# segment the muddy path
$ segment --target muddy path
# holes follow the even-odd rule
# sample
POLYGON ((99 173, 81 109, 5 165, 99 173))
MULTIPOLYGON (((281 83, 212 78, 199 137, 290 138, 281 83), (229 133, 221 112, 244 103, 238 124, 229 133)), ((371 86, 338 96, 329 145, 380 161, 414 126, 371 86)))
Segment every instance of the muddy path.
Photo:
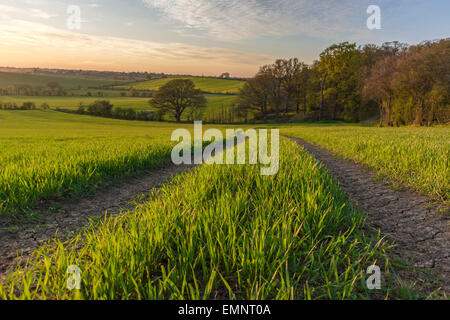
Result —
POLYGON ((76 201, 56 201, 42 204, 37 210, 41 212, 39 221, 31 223, 14 223, 10 221, 0 221, 0 280, 14 264, 26 262, 32 252, 47 241, 57 237, 61 239, 66 239, 72 235, 76 235, 85 227, 89 225, 91 219, 102 219, 107 212, 108 216, 119 214, 122 210, 128 210, 136 207, 134 201, 139 201, 139 197, 147 195, 157 189, 174 176, 192 169, 195 165, 183 165, 177 166, 170 163, 164 167, 155 169, 146 173, 126 178, 110 186, 96 191, 93 196, 80 199, 76 201), (57 208, 50 213, 45 213, 50 207, 57 208))
POLYGON ((394 257, 398 262, 406 262, 414 268, 399 271, 400 278, 409 282, 414 282, 418 289, 422 288, 425 292, 432 290, 437 285, 432 283, 434 278, 439 280, 440 292, 450 294, 450 240, 449 215, 441 213, 435 204, 431 203, 429 198, 407 190, 401 191, 395 191, 389 186, 374 179, 375 174, 364 167, 351 161, 341 159, 335 156, 330 152, 320 147, 310 144, 299 138, 288 137, 303 147, 325 165, 329 171, 339 182, 341 187, 348 195, 368 217, 369 226, 384 233, 389 240, 395 244, 394 257), (432 280, 425 275, 431 275, 432 280))

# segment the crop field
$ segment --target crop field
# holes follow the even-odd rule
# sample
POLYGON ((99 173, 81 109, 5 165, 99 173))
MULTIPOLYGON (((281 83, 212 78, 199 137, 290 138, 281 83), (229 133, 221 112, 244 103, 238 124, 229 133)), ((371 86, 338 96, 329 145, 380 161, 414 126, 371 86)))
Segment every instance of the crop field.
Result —
MULTIPOLYGON (((118 96, 119 91, 109 91, 108 94, 113 94, 98 97, 74 96, 61 97, 33 96, 0 96, 0 103, 6 103, 8 102, 15 103, 20 107, 25 102, 34 102, 38 108, 44 103, 48 104, 50 108, 77 109, 81 103, 85 105, 91 104, 97 100, 109 100, 115 107, 126 108, 131 108, 137 111, 142 110, 149 110, 154 109, 148 105, 149 97, 122 97, 118 96)), ((207 100, 207 106, 203 113, 207 114, 223 107, 229 107, 235 102, 235 96, 223 95, 207 94, 205 96, 207 100)))
POLYGON ((38 199, 52 199, 67 195, 74 196, 95 187, 106 179, 127 174, 138 169, 148 169, 162 165, 171 154, 170 135, 174 126, 169 124, 132 122, 85 116, 70 115, 53 111, 2 111, 0 113, 0 148, 4 151, 0 155, 0 214, 15 214, 20 211, 29 211, 38 199))
MULTIPOLYGON (((242 87, 245 82, 244 81, 209 78, 195 77, 180 77, 179 79, 188 79, 192 80, 197 88, 205 92, 212 93, 226 93, 235 94, 242 87)), ((172 80, 177 78, 166 78, 160 79, 152 80, 124 85, 116 86, 116 88, 128 89, 132 87, 138 90, 157 90, 163 85, 172 80)))
MULTIPOLYGON (((422 1, 421 5, 401 5, 394 1, 353 1, 351 7, 344 1, 217 1, 109 1, 107 6, 99 1, 22 1, 0 3, 0 306, 3 300, 100 301, 150 301, 150 315, 161 312, 169 318, 190 319, 286 319, 303 317, 309 304, 314 314, 323 309, 304 300, 450 300, 450 39, 444 32, 450 30, 448 12, 450 1, 422 1)), ((343 313, 331 308, 335 316, 355 314, 355 309, 343 313)), ((133 303, 133 312, 141 303, 133 303)))
POLYGON ((376 236, 372 238, 363 232, 365 222, 361 213, 353 207, 336 183, 319 163, 293 142, 282 140, 280 152, 280 172, 275 176, 260 176, 259 166, 249 165, 202 166, 189 173, 178 176, 149 199, 131 211, 113 218, 107 218, 97 228, 93 228, 65 244, 57 242, 43 247, 36 251, 32 263, 26 270, 16 269, 0 287, 0 297, 7 299, 259 299, 351 299, 369 297, 370 293, 360 283, 366 267, 376 262, 385 265, 386 248, 376 236), (75 264, 82 270, 81 290, 72 292, 65 288, 67 267, 75 264))
POLYGON ((377 171, 380 176, 387 178, 398 186, 402 185, 413 189, 441 202, 449 204, 450 182, 450 171, 449 167, 450 151, 450 130, 446 126, 426 128, 407 127, 399 128, 383 128, 348 126, 313 126, 304 125, 293 127, 283 128, 282 133, 286 135, 295 136, 333 151, 339 155, 363 164, 377 171))
POLYGON ((64 89, 73 89, 79 86, 84 89, 86 89, 89 87, 96 87, 104 85, 113 85, 117 83, 117 81, 111 80, 103 80, 89 79, 70 77, 40 75, 26 74, 20 73, 0 72, 0 88, 6 88, 11 85, 17 86, 18 85, 23 85, 25 84, 33 86, 45 86, 47 82, 55 81, 59 83, 64 89))
MULTIPOLYGON (((367 225, 367 216, 357 208, 322 164, 294 142, 281 138, 279 171, 276 176, 261 176, 260 165, 203 165, 177 176, 120 214, 93 221, 91 225, 66 240, 54 239, 34 251, 28 264, 16 266, 0 284, 0 299, 360 299, 405 297, 403 285, 395 280, 399 265, 391 263, 391 245, 367 225), (382 267, 385 281, 382 289, 375 292, 367 289, 365 283, 367 267, 374 264, 382 267), (81 290, 67 290, 67 267, 77 265, 82 271, 81 290)), ((0 110, 0 148, 8 151, 0 155, 0 215, 20 221, 41 214, 34 211, 37 201, 69 198, 75 199, 102 187, 111 180, 141 171, 158 168, 168 163, 173 145, 169 137, 179 124, 117 120, 61 113, 50 110, 24 111, 0 110)), ((261 127, 280 127, 282 134, 300 137, 368 166, 406 186, 420 189, 434 198, 446 202, 448 198, 448 131, 446 127, 422 128, 382 128, 340 125, 271 125, 261 127)), ((190 130, 193 125, 180 125, 190 130)), ((223 130, 229 126, 213 126, 223 130)))

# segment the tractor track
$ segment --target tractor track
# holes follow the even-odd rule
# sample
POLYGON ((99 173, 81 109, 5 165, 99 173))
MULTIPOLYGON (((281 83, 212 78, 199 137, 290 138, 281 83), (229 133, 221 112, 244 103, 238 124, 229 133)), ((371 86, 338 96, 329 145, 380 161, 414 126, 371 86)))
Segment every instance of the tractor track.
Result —
MULTIPOLYGON (((400 278, 414 284, 419 289, 430 292, 436 285, 431 283, 422 275, 422 271, 438 280, 439 292, 448 295, 450 291, 450 231, 449 224, 450 220, 448 214, 441 214, 437 212, 438 205, 432 203, 430 199, 409 190, 395 191, 388 185, 374 179, 376 174, 363 166, 354 162, 342 159, 334 155, 329 151, 309 143, 302 139, 293 137, 287 137, 300 145, 322 163, 334 177, 352 201, 356 203, 361 211, 366 214, 369 227, 380 231, 395 245, 394 252, 394 259, 402 262, 406 261, 412 268, 398 271, 400 278)), ((449 209, 443 207, 444 211, 449 209)))
POLYGON ((163 167, 154 169, 143 174, 121 179, 119 182, 105 188, 97 190, 93 196, 71 201, 62 200, 49 202, 45 201, 37 206, 40 220, 36 222, 22 223, 0 219, 0 279, 4 278, 8 271, 18 264, 24 265, 30 258, 33 251, 47 242, 55 238, 63 240, 77 234, 90 224, 91 219, 100 219, 106 215, 113 216, 125 211, 133 209, 136 205, 133 200, 139 201, 138 197, 148 195, 153 191, 158 189, 172 177, 192 169, 195 165, 181 165, 177 166, 170 163, 163 167), (50 207, 59 208, 48 213, 50 207))

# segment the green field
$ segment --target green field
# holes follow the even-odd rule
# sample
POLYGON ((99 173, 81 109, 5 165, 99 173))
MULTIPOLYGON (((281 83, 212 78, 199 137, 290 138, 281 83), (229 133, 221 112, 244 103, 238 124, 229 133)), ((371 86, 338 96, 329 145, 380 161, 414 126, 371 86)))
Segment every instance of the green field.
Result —
MULTIPOLYGON (((282 137, 280 148, 280 170, 276 176, 261 176, 259 165, 203 165, 190 172, 178 176, 129 212, 102 220, 65 243, 56 240, 38 249, 26 269, 17 266, 0 284, 0 298, 9 299, 359 299, 403 297, 403 284, 393 283, 395 270, 390 262, 390 247, 368 229, 363 215, 348 199, 337 183, 320 163, 295 143, 282 137), (375 292, 365 289, 366 268, 375 263, 383 267, 383 290, 375 292), (82 286, 80 291, 66 290, 67 268, 75 264, 82 269, 82 286)), ((107 181, 141 170, 155 168, 169 161, 171 148, 170 135, 180 125, 167 123, 127 121, 60 113, 51 110, 21 111, 0 111, 0 148, 9 151, 0 154, 0 199, 2 215, 19 219, 31 216, 36 200, 75 198, 104 185, 107 181)), ((330 149, 341 155, 367 165, 401 184, 415 188, 439 200, 448 201, 449 127, 419 128, 382 128, 340 125, 286 125, 280 126, 282 134, 297 136, 330 149)), ((227 126, 213 126, 223 130, 227 126)), ((192 125, 182 125, 191 130, 192 125)))
POLYGON ((450 191, 450 171, 449 167, 450 151, 450 128, 446 126, 426 128, 428 127, 378 128, 372 127, 323 125, 323 126, 294 126, 282 129, 282 134, 299 137, 331 150, 339 155, 363 164, 377 171, 379 175, 398 185, 407 186, 432 198, 448 204, 450 191))
MULTIPOLYGON (((137 111, 154 109, 149 104, 150 97, 130 97, 129 88, 133 87, 138 90, 156 90, 163 84, 173 78, 154 80, 144 82, 128 83, 122 86, 117 86, 115 90, 88 88, 91 87, 99 87, 105 85, 113 85, 118 83, 113 81, 49 76, 40 75, 22 74, 0 72, 0 88, 6 89, 10 85, 16 85, 28 84, 34 87, 39 86, 45 87, 46 83, 50 81, 56 81, 67 91, 67 96, 30 96, 16 95, 0 96, 0 103, 14 103, 19 107, 25 102, 34 102, 37 108, 46 103, 52 109, 58 108, 65 109, 78 109, 80 104, 87 105, 91 104, 97 100, 109 100, 115 107, 122 108, 130 108, 137 111), (88 92, 93 96, 87 96, 88 92), (125 93, 125 97, 120 96, 125 93)), ((235 95, 225 95, 219 93, 235 93, 242 85, 244 81, 218 79, 195 77, 188 77, 195 82, 196 86, 206 92, 212 92, 205 95, 207 99, 207 106, 200 117, 205 121, 219 117, 222 112, 234 104, 236 97, 235 95)), ((189 116, 187 111, 183 116, 183 120, 187 120, 189 116)), ((169 114, 163 119, 168 120, 173 120, 169 114)))
MULTIPOLYGON (((77 109, 81 103, 85 105, 91 104, 97 100, 109 100, 115 107, 126 108, 131 108, 138 111, 143 110, 152 110, 148 102, 150 98, 134 97, 119 97, 118 94, 112 96, 92 97, 78 96, 57 97, 35 96, 0 96, 0 103, 5 103, 9 102, 14 103, 20 107, 25 102, 33 101, 38 108, 44 103, 48 104, 50 108, 77 109)), ((203 112, 204 116, 208 116, 211 112, 220 111, 222 107, 227 108, 234 104, 236 96, 209 94, 205 95, 207 102, 207 106, 203 112)))
POLYGON ((19 215, 18 219, 22 217, 22 212, 30 212, 37 200, 77 196, 93 188, 98 187, 107 179, 127 174, 138 169, 147 169, 161 165, 169 158, 171 149, 170 134, 174 130, 174 125, 151 122, 133 122, 67 114, 51 111, 8 111, 0 110, 0 149, 8 151, 0 153, 0 214, 19 215))
POLYGON ((64 89, 75 89, 78 85, 82 87, 80 88, 86 89, 89 87, 97 87, 105 85, 113 85, 117 83, 117 81, 109 80, 104 80, 88 79, 69 77, 56 76, 44 75, 38 75, 18 73, 0 72, 0 88, 4 89, 11 85, 22 85, 26 84, 34 87, 37 86, 45 86, 47 82, 54 81, 58 82, 64 89))
POLYGON ((371 240, 363 232, 365 224, 361 213, 352 206, 338 186, 316 160, 294 143, 283 140, 280 152, 280 172, 275 176, 261 176, 258 166, 249 165, 233 166, 202 166, 193 172, 180 176, 136 209, 115 218, 108 218, 96 229, 91 229, 65 245, 57 243, 42 247, 27 270, 17 269, 0 287, 0 296, 5 299, 257 299, 350 299, 370 297, 371 293, 364 289, 362 281, 366 267, 377 261, 384 265, 386 248, 375 238, 371 240), (76 264, 82 271, 82 289, 73 293, 66 288, 66 267, 76 264))
POLYGON ((236 94, 245 82, 244 81, 209 78, 195 77, 182 77, 180 78, 168 78, 151 80, 143 82, 139 82, 126 85, 116 86, 116 88, 128 89, 132 87, 138 90, 156 90, 163 85, 170 81, 174 79, 189 79, 193 81, 196 87, 200 89, 205 92, 214 93, 225 93, 236 94))
POLYGON ((150 109, 148 102, 150 98, 130 97, 106 96, 98 97, 75 96, 59 97, 51 96, 53 97, 41 96, 0 96, 0 103, 12 102, 20 106, 25 102, 30 101, 34 102, 38 108, 44 103, 48 104, 52 108, 76 109, 80 106, 80 102, 87 106, 97 100, 109 100, 115 107, 130 108, 137 110, 146 110, 150 109))

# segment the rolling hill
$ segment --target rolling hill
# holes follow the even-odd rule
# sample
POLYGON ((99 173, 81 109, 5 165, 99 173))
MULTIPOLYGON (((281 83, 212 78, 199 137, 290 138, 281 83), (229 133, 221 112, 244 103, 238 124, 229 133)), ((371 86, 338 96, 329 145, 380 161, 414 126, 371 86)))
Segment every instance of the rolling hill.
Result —
POLYGON ((72 89, 77 87, 78 85, 82 88, 86 89, 89 87, 96 87, 104 85, 112 85, 118 82, 117 81, 111 80, 102 80, 88 79, 69 77, 58 76, 42 75, 26 74, 20 73, 0 72, 0 88, 6 88, 11 85, 30 85, 34 87, 37 86, 45 86, 46 82, 54 81, 58 82, 64 89, 72 89))
POLYGON ((125 89, 129 89, 132 87, 137 90, 156 90, 163 85, 172 80, 177 79, 189 79, 193 81, 196 87, 200 89, 205 92, 212 93, 221 93, 236 94, 246 81, 210 78, 200 77, 182 77, 180 78, 168 78, 151 80, 142 82, 138 82, 125 85, 116 86, 116 88, 125 89))

